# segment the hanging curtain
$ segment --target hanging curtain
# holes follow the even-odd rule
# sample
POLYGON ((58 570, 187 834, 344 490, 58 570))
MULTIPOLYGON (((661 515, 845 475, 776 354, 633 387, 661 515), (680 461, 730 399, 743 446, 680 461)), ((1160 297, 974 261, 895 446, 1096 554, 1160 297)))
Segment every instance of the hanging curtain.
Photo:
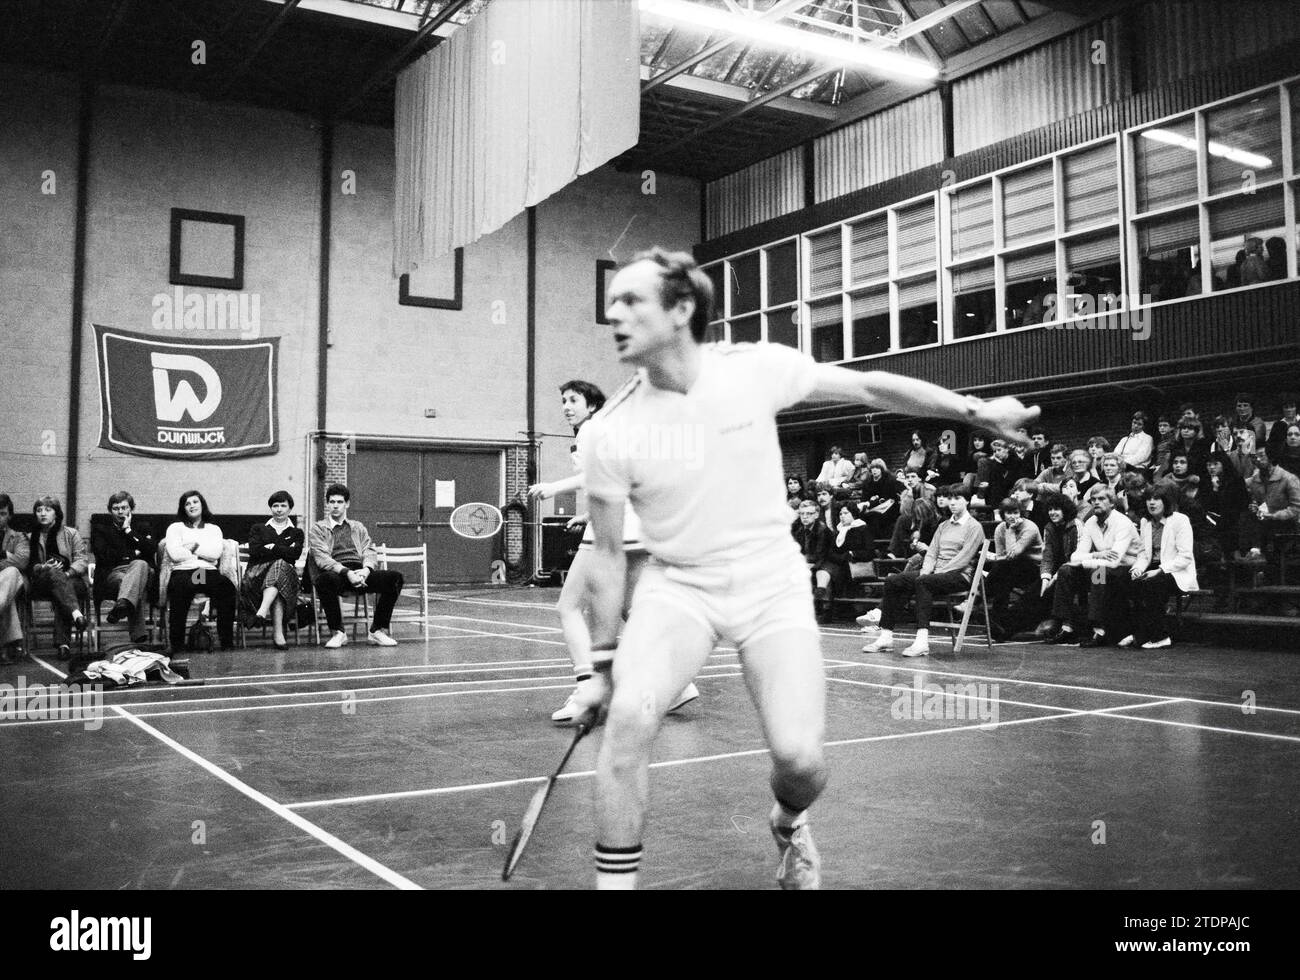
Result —
POLYGON ((471 22, 403 71, 397 79, 395 131, 396 178, 394 276, 405 274, 502 227, 515 216, 635 145, 639 137, 640 39, 636 0, 494 0, 471 22))

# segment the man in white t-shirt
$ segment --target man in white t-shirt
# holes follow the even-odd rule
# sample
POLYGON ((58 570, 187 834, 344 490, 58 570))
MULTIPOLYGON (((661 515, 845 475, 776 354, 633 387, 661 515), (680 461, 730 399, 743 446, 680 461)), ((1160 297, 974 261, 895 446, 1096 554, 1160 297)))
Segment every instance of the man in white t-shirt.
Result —
POLYGON ((902 376, 822 365, 787 347, 773 344, 702 345, 712 310, 712 284, 688 254, 654 250, 635 257, 610 283, 607 314, 621 361, 642 368, 638 383, 624 387, 579 433, 595 542, 591 594, 594 676, 579 686, 579 701, 594 711, 608 704, 607 728, 597 764, 597 885, 601 888, 634 888, 639 865, 652 745, 671 699, 698 673, 719 638, 735 642, 772 757, 772 828, 780 856, 777 880, 786 889, 818 888, 821 864, 807 823, 807 811, 827 782, 823 754, 825 684, 807 568, 790 534, 776 412, 810 397, 859 403, 914 416, 955 418, 1013 437, 1039 413, 1008 397, 987 403, 902 376), (627 500, 638 513, 650 559, 639 583, 621 642, 618 638, 625 569, 622 523, 627 500))

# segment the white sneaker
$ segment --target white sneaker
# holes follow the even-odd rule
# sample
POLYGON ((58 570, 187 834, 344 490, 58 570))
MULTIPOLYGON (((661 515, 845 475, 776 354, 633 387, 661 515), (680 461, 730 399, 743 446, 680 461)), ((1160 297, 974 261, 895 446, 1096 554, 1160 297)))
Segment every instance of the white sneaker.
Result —
POLYGON ((892 639, 886 639, 881 637, 861 648, 863 652, 872 653, 883 652, 892 649, 892 639))
POLYGON ((1117 646, 1122 647, 1131 647, 1135 641, 1135 636, 1131 634, 1126 636, 1118 642, 1117 646))
POLYGON ((930 652, 928 642, 916 641, 902 651, 902 656, 907 657, 920 657, 929 655, 930 652))
POLYGON ((810 828, 806 822, 796 828, 788 836, 779 830, 773 820, 771 826, 773 836, 777 844, 780 856, 777 874, 778 883, 783 890, 818 890, 820 886, 820 857, 812 838, 810 828))
POLYGON ((399 642, 390 636, 387 629, 378 629, 369 632, 368 637, 369 643, 380 646, 388 647, 397 646, 399 642))
POLYGON ((871 627, 878 625, 881 617, 881 611, 878 607, 869 611, 865 614, 856 618, 856 623, 865 630, 871 627))
POLYGON ((1170 637, 1166 637, 1159 640, 1150 641, 1142 644, 1142 649, 1154 649, 1170 647, 1172 642, 1170 637))
POLYGON ((328 641, 325 642, 324 647, 327 649, 336 649, 350 642, 346 633, 342 631, 335 631, 328 641))
POLYGON ((697 688, 693 683, 689 683, 682 691, 678 698, 671 705, 668 709, 668 713, 671 713, 691 702, 699 698, 699 692, 697 688))
POLYGON ((953 612, 960 615, 964 615, 966 611, 966 602, 964 601, 952 606, 953 612))
POLYGON ((582 714, 582 710, 577 700, 577 692, 576 687, 562 707, 553 713, 551 717, 552 722, 559 725, 573 725, 582 714))

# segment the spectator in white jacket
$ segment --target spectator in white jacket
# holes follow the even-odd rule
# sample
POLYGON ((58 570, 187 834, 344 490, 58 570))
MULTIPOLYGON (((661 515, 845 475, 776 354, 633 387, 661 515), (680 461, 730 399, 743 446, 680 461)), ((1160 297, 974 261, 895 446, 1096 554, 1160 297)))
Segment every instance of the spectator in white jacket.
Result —
POLYGON ((1166 616, 1168 601, 1172 596, 1185 594, 1198 588, 1193 546, 1193 531, 1189 518, 1177 510, 1178 493, 1171 485, 1148 486, 1144 494, 1148 515, 1141 520, 1139 553, 1130 570, 1134 605, 1134 632, 1120 641, 1119 646, 1130 646, 1140 643, 1144 649, 1168 647, 1172 642, 1166 616))
POLYGON ((233 647, 233 622, 237 595, 235 586, 217 570, 224 544, 221 529, 215 524, 205 499, 196 489, 182 493, 178 502, 177 521, 168 527, 165 538, 166 553, 172 564, 166 595, 169 618, 170 650, 175 653, 185 649, 186 621, 191 603, 196 593, 208 595, 216 609, 218 637, 222 650, 233 647))
POLYGON ((825 461, 816 479, 815 484, 818 488, 826 488, 835 489, 850 479, 854 472, 853 464, 843 457, 842 449, 838 446, 832 446, 830 452, 830 459, 825 461))

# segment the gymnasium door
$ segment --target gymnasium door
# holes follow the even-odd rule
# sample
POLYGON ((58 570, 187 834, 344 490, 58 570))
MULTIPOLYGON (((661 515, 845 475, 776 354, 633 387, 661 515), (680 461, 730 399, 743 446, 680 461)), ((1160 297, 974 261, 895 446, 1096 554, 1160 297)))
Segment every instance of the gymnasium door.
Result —
POLYGON ((375 542, 398 546, 427 544, 430 582, 486 582, 490 572, 490 562, 501 554, 501 534, 481 541, 463 539, 446 526, 455 505, 478 501, 498 505, 503 496, 501 454, 499 450, 368 449, 361 445, 349 462, 349 480, 354 502, 349 514, 367 525, 375 542))

